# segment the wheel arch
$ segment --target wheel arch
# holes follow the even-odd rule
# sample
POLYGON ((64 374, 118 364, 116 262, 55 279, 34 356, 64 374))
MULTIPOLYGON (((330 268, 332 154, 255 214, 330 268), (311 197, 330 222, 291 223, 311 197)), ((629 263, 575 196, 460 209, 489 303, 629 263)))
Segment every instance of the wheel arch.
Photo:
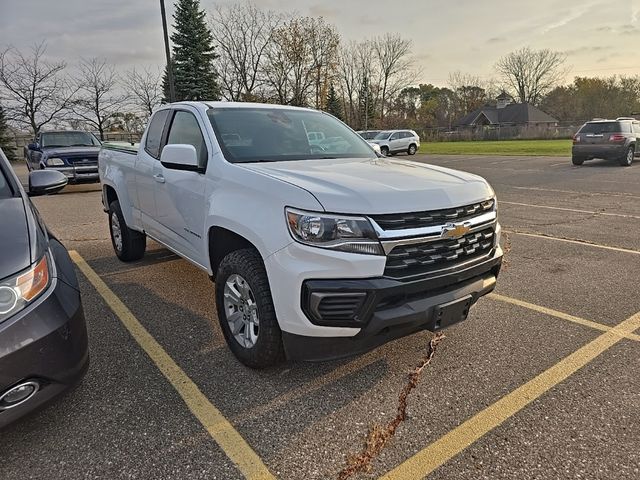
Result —
POLYGON ((208 233, 208 245, 209 259, 212 275, 215 278, 219 266, 225 256, 234 251, 249 248, 255 250, 264 262, 264 258, 255 244, 242 235, 238 233, 221 226, 210 226, 208 233))

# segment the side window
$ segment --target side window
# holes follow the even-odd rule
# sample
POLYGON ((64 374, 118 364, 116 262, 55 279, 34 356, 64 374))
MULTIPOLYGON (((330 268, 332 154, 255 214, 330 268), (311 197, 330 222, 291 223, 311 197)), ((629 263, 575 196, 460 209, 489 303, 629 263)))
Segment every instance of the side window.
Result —
POLYGON ((202 168, 206 168, 208 156, 206 146, 202 132, 196 118, 192 113, 184 111, 176 111, 175 115, 173 119, 167 140, 167 145, 172 144, 184 144, 193 145, 196 150, 198 158, 198 166, 202 168))
POLYGON ((169 116, 170 110, 161 110, 154 115, 149 125, 145 145, 145 149, 148 154, 157 159, 159 159, 163 133, 167 117, 169 116))
POLYGON ((400 138, 400 134, 397 132, 393 134, 392 134, 390 138, 390 140, 396 140, 400 138))
POLYGON ((633 132, 637 134, 640 134, 640 123, 636 122, 634 122, 633 125, 633 132))

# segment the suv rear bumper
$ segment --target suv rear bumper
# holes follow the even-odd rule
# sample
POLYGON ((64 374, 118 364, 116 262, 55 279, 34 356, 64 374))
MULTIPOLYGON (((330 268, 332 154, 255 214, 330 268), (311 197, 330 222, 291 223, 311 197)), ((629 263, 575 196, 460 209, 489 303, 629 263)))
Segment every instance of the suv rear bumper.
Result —
POLYGON ((581 145, 574 145, 572 149, 572 153, 574 157, 585 158, 589 159, 593 158, 616 159, 624 156, 628 148, 628 144, 611 144, 607 145, 587 144, 581 145))
POLYGON ((437 331, 447 327, 437 319, 436 307, 468 297, 470 306, 494 289, 502 261, 502 250, 498 247, 491 258, 468 269, 439 277, 403 282, 387 278, 378 278, 351 280, 314 280, 305 282, 302 297, 302 310, 308 312, 310 292, 342 294, 365 294, 366 298, 360 306, 354 324, 341 326, 360 327, 359 333, 351 337, 313 337, 283 332, 283 340, 287 359, 295 361, 319 361, 342 358, 365 352, 390 341, 424 330, 437 331))

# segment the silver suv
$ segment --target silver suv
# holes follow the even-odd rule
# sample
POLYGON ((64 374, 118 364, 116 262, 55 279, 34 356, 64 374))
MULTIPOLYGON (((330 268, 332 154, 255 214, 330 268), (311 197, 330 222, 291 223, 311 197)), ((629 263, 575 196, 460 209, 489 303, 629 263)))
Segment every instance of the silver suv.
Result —
POLYGON ((417 133, 412 130, 387 130, 381 132, 369 141, 380 146, 381 153, 386 156, 390 155, 394 155, 398 153, 406 153, 409 155, 414 155, 420 147, 420 139, 417 133))
POLYGON ((584 161, 596 158, 618 160, 621 166, 630 166, 634 160, 635 154, 639 153, 636 146, 640 137, 640 122, 633 118, 623 117, 614 120, 595 120, 588 122, 578 131, 573 140, 572 161, 573 165, 582 165, 584 161))

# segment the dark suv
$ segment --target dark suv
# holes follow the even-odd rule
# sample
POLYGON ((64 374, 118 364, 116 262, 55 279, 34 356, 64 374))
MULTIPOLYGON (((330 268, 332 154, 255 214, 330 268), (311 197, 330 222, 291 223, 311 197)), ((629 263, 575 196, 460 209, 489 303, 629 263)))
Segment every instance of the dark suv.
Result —
POLYGON ((587 122, 573 138, 572 161, 574 165, 582 165, 584 161, 595 158, 612 159, 618 160, 621 166, 631 166, 636 153, 636 144, 640 144, 640 121, 633 118, 619 118, 615 120, 596 120, 587 122))

